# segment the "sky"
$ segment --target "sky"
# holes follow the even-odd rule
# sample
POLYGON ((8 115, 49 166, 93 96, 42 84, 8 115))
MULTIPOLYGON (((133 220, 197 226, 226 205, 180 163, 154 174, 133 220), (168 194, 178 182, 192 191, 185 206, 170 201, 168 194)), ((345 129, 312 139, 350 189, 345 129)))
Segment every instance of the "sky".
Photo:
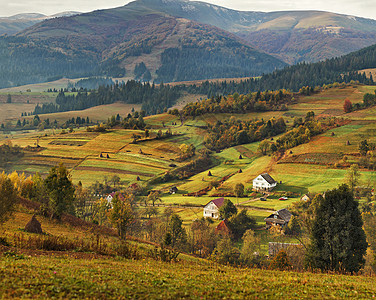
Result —
MULTIPOLYGON (((369 18, 376 19, 376 0, 203 0, 207 2, 232 9, 248 11, 266 11, 264 12, 283 10, 318 10, 327 11, 369 18)), ((106 1, 100 0, 18 0, 0 0, 0 16, 9 16, 20 13, 41 13, 46 15, 50 15, 66 11, 72 11, 87 12, 99 9, 111 8, 125 5, 131 1, 127 0, 108 0, 106 1)))

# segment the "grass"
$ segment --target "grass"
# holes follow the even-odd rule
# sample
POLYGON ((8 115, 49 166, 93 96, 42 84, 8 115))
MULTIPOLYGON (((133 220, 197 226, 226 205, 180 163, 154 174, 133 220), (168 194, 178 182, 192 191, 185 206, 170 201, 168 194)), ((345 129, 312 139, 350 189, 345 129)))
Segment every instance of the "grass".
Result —
POLYGON ((74 253, 64 256, 50 257, 42 256, 23 259, 6 258, 0 261, 0 269, 1 279, 0 292, 4 298, 138 298, 160 299, 183 298, 195 299, 206 298, 210 299, 229 298, 271 298, 276 299, 283 298, 294 299, 313 298, 328 299, 359 298, 366 299, 373 298, 376 293, 376 286, 374 277, 287 272, 250 269, 244 269, 220 266, 199 261, 183 261, 173 264, 159 262, 150 259, 140 260, 108 259, 76 259, 74 253))

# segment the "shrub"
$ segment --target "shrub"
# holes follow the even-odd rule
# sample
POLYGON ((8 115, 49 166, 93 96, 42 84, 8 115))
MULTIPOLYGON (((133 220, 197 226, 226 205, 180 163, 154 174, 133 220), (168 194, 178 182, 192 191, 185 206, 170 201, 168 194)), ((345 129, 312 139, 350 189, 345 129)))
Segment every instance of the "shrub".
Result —
POLYGON ((149 251, 149 255, 151 258, 165 262, 172 262, 172 261, 176 262, 177 260, 177 258, 180 253, 177 251, 172 249, 172 250, 167 249, 162 246, 161 248, 156 247, 153 249, 149 251))

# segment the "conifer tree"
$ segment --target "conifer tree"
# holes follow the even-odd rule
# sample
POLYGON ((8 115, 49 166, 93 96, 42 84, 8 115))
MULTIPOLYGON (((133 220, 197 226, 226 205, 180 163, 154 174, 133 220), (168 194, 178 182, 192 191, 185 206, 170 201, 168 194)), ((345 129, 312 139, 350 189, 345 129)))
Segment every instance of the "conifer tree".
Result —
POLYGON ((355 200, 352 192, 346 184, 327 192, 318 205, 312 227, 311 244, 308 248, 306 259, 309 266, 323 270, 328 270, 352 272, 358 272, 364 265, 365 261, 364 256, 366 253, 367 245, 366 236, 362 227, 363 223, 360 212, 358 208, 358 204, 355 200))

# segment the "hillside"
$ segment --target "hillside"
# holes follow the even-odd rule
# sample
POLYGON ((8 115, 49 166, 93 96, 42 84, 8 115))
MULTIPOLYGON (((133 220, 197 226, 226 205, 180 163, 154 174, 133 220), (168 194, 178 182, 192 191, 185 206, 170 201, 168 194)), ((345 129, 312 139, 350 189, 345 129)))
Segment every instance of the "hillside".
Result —
POLYGON ((313 62, 346 54, 376 43, 376 20, 319 11, 288 11, 267 13, 250 11, 238 11, 198 1, 187 1, 175 0, 171 1, 157 0, 139 0, 129 4, 130 7, 139 9, 144 8, 151 8, 155 10, 164 12, 170 15, 180 17, 215 26, 236 34, 257 48, 282 59, 290 64, 294 64, 302 61, 313 62))
POLYGON ((97 11, 76 16, 51 19, 35 25, 14 36, 0 38, 0 85, 4 87, 21 84, 45 81, 49 78, 59 77, 84 77, 90 75, 109 75, 114 77, 131 76, 135 75, 145 80, 153 80, 165 82, 213 78, 257 76, 285 66, 280 60, 252 48, 239 38, 214 26, 200 24, 186 19, 173 17, 148 9, 135 9, 125 6, 114 9, 97 11), (144 66, 141 73, 134 74, 136 67, 144 66))
POLYGON ((195 299, 208 298, 276 298, 300 299, 310 297, 323 299, 372 298, 376 293, 375 277, 367 276, 269 270, 264 269, 226 266, 207 260, 183 254, 179 254, 177 262, 165 262, 151 258, 149 251, 154 248, 154 244, 130 240, 131 247, 137 248, 138 256, 132 259, 122 257, 120 253, 112 253, 120 243, 113 230, 88 223, 67 215, 60 221, 53 220, 37 215, 45 234, 40 235, 25 232, 23 228, 33 215, 34 209, 28 206, 20 206, 12 219, 2 225, 2 238, 9 242, 9 246, 0 245, 0 273, 4 275, 0 280, 0 292, 4 298, 142 298, 156 299, 177 298, 195 299), (53 242, 41 244, 43 249, 38 249, 38 239, 65 242, 58 250, 53 242), (76 248, 65 249, 69 245, 76 248))

